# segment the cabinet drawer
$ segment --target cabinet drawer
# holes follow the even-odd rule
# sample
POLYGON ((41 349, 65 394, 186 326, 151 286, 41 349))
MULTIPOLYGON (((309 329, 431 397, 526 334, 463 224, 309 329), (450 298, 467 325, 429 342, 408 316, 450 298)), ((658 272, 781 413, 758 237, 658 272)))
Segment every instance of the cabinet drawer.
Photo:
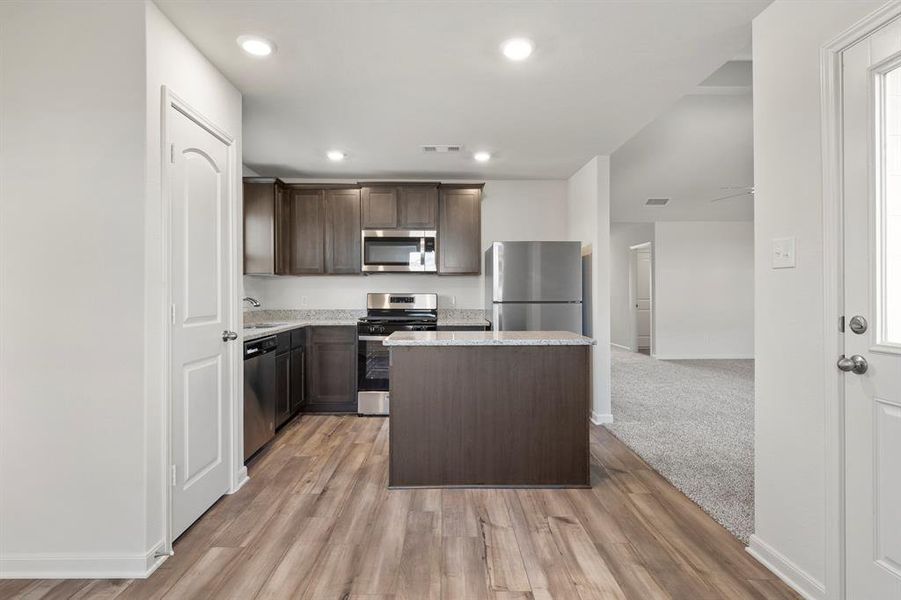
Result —
POLYGON ((277 334, 277 353, 280 354, 289 351, 291 348, 291 337, 292 331, 277 334))
POLYGON ((307 327, 301 327, 290 331, 290 345, 291 349, 294 349, 302 347, 305 344, 306 340, 307 327))
POLYGON ((356 338, 356 328, 353 326, 313 326, 311 329, 313 343, 334 342, 355 342, 356 338))

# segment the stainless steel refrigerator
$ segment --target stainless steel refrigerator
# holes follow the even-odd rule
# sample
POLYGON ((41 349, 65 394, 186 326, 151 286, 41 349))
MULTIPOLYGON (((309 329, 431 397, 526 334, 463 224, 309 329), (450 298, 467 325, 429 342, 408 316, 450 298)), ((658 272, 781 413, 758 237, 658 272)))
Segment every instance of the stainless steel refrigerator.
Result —
POLYGON ((485 252, 485 280, 486 307, 491 313, 492 329, 504 331, 569 331, 582 334, 582 266, 580 242, 537 242, 494 242, 485 252))

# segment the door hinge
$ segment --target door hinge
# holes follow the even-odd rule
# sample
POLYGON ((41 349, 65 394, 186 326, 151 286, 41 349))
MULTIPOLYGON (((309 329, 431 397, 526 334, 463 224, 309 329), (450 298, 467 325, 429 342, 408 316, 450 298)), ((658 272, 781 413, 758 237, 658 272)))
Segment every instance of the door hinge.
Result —
POLYGON ((845 333, 845 317, 843 314, 839 319, 839 332, 845 333))
POLYGON ((176 484, 176 464, 175 466, 174 464, 170 466, 170 485, 174 487, 176 484))
POLYGON ((174 157, 175 151, 174 144, 170 144, 170 163, 174 164, 175 160, 174 157))
POLYGON ((170 321, 173 326, 176 322, 176 305, 174 304, 170 304, 170 321))

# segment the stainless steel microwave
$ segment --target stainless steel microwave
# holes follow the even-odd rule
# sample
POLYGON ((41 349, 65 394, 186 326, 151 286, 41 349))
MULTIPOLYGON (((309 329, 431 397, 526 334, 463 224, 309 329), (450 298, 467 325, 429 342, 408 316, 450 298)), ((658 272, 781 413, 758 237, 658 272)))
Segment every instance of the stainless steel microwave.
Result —
POLYGON ((362 272, 437 272, 436 259, 436 231, 432 230, 362 230, 362 272))

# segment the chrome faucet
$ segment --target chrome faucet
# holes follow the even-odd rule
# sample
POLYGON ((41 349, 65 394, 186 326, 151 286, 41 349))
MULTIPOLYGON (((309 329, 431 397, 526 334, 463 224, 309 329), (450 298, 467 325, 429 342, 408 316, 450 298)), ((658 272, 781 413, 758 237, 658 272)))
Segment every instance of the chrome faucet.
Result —
POLYGON ((243 298, 242 302, 249 302, 250 305, 254 308, 258 308, 262 305, 261 304, 257 299, 250 297, 247 297, 243 298))

